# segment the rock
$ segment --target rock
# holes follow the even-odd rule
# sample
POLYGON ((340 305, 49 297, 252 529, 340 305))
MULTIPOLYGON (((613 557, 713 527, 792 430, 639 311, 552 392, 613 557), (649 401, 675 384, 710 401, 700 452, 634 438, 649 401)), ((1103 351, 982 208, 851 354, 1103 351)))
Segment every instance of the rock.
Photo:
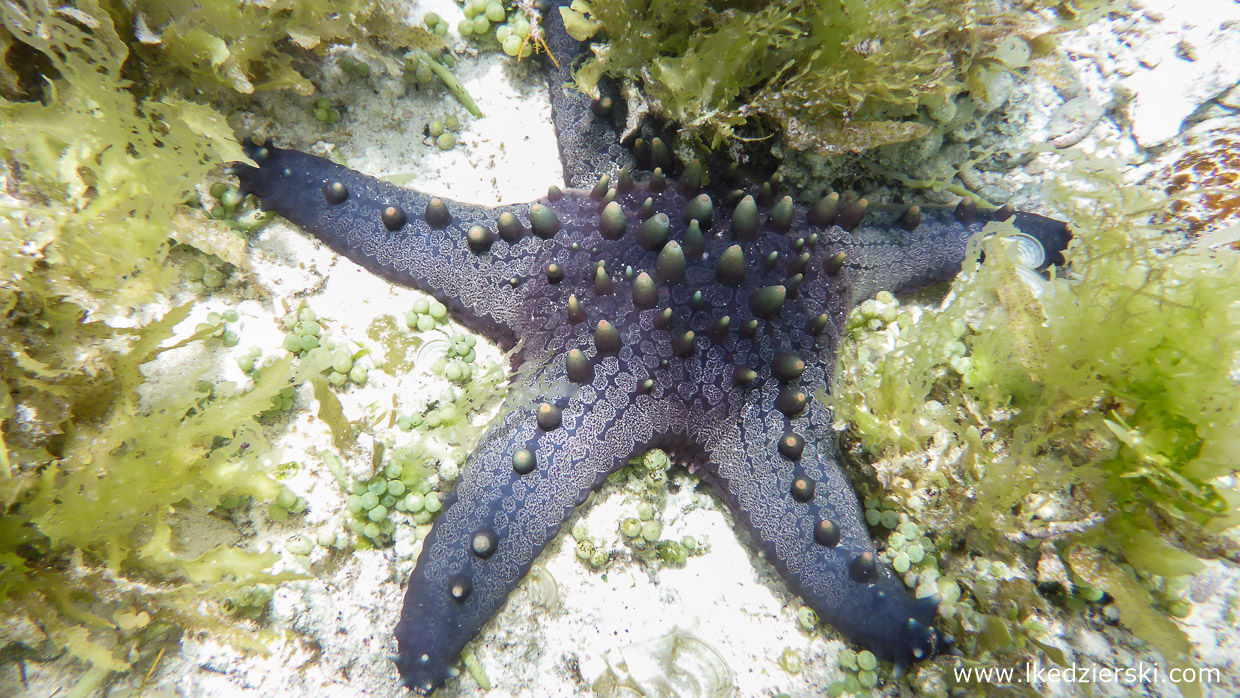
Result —
POLYGON ((1011 72, 1000 69, 994 69, 987 71, 983 80, 985 87, 984 94, 971 94, 976 103, 979 115, 986 115, 1002 107, 1012 95, 1017 83, 1011 72))
POLYGON ((1220 105, 1231 110, 1240 110, 1240 84, 1221 96, 1217 100, 1220 105))
MULTIPOLYGON (((1227 0, 1201 0, 1194 4, 1194 15, 1182 19, 1179 27, 1166 27, 1167 31, 1149 36, 1132 33, 1132 40, 1149 44, 1152 50, 1148 52, 1137 51, 1142 57, 1141 66, 1119 84, 1135 95, 1129 106, 1129 116, 1134 137, 1143 148, 1163 144, 1178 134, 1184 121, 1205 103, 1233 89, 1240 81, 1240 62, 1234 59, 1240 51, 1240 4, 1227 0)), ((1155 8, 1171 0, 1157 0, 1150 3, 1155 8)))
POLYGON ((1040 555, 1037 567, 1037 580, 1040 585, 1060 585, 1066 591, 1070 593, 1073 587, 1065 566, 1053 543, 1046 541, 1040 546, 1040 555))
POLYGON ((1196 124, 1150 164, 1155 166, 1150 181, 1159 183, 1165 193, 1176 198, 1169 205, 1177 220, 1193 235, 1221 229, 1240 220, 1240 193, 1236 190, 1240 181, 1240 131, 1232 115, 1196 124))
POLYGON ((1082 96, 1070 100, 1059 107, 1052 115, 1047 127, 1050 143, 1057 148, 1067 148, 1077 144, 1091 133, 1101 119, 1104 113, 1103 107, 1087 97, 1082 96))
POLYGON ((1002 37, 997 40, 991 56, 1003 62, 1008 67, 1014 69, 1022 68, 1027 66, 1032 56, 1032 50, 1028 42, 1019 36, 1013 35, 1002 37))

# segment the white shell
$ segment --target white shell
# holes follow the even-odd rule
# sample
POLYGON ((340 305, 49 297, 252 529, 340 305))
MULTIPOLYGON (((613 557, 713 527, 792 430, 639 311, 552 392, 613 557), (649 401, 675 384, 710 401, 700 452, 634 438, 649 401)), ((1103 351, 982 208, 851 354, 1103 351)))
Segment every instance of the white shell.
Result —
POLYGON ((1030 269, 1036 269, 1042 266, 1047 258, 1042 244, 1035 238, 1025 233, 1014 233, 1007 238, 1017 243, 1017 263, 1023 267, 1030 269))
POLYGON ((450 346, 449 336, 441 330, 436 330, 429 333, 430 337, 417 349, 414 359, 414 364, 420 366, 428 366, 435 361, 446 357, 450 346))
POLYGON ((1045 290, 1047 282, 1039 273, 1030 268, 1022 266, 1016 266, 1015 271, 1017 276, 1029 289, 1032 294, 1035 298, 1041 298, 1045 290))

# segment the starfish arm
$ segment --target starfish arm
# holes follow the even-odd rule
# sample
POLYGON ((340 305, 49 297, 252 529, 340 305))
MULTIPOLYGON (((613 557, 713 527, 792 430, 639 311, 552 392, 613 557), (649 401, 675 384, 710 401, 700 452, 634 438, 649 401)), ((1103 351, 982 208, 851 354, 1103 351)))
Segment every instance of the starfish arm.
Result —
POLYGON ((474 451, 457 486, 428 535, 408 585, 400 621, 395 630, 399 653, 396 662, 406 686, 426 693, 442 683, 463 647, 496 612, 578 505, 611 474, 654 441, 671 417, 672 403, 633 398, 637 391, 619 356, 596 357, 591 350, 593 374, 585 383, 565 354, 556 355, 533 379, 514 389, 505 407, 506 413, 474 451))
POLYGON ((314 235, 333 249, 389 281, 427 291, 444 303, 463 324, 496 340, 504 349, 515 345, 517 328, 526 320, 520 313, 527 289, 510 283, 511 279, 529 277, 548 249, 527 234, 511 243, 496 236, 499 215, 509 212, 519 224, 528 207, 491 208, 458 203, 383 182, 314 155, 246 142, 247 151, 260 167, 234 164, 231 170, 240 178, 242 192, 256 194, 264 211, 273 211, 314 235))
MULTIPOLYGON (((751 536, 760 556, 772 564, 792 589, 828 624, 852 641, 881 658, 902 666, 950 649, 951 641, 933 628, 938 598, 914 600, 877 554, 852 485, 842 469, 828 406, 813 399, 795 419, 786 417, 776 406, 782 387, 768 380, 763 388, 750 391, 735 417, 718 427, 707 441, 706 477, 751 536)), ((813 382, 820 368, 809 366, 802 380, 813 382)))
POLYGON ((568 187, 589 188, 603 175, 611 175, 623 168, 634 169, 634 159, 630 151, 620 145, 619 133, 609 117, 614 106, 619 100, 596 101, 576 87, 572 74, 577 59, 583 55, 582 44, 567 33, 558 7, 569 3, 560 0, 545 11, 543 24, 550 55, 546 60, 546 72, 553 117, 565 179, 568 187))
POLYGON ((934 208, 917 211, 915 216, 908 216, 909 209, 881 211, 871 215, 853 232, 853 245, 843 266, 851 270, 857 280, 853 300, 859 302, 883 290, 900 294, 931 284, 951 280, 961 271, 970 239, 981 233, 986 224, 993 220, 1011 220, 1019 231, 1041 248, 1042 261, 1036 268, 1043 269, 1051 265, 1064 263, 1062 254, 1071 237, 1065 223, 1034 214, 1003 209, 983 213, 963 203, 955 209, 934 208))

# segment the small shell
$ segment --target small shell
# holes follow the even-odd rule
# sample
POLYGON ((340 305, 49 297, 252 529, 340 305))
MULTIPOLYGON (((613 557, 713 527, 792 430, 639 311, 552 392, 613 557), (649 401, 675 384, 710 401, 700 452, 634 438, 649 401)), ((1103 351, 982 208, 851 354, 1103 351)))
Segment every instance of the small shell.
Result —
POLYGON ((417 349, 414 359, 414 365, 423 366, 428 366, 437 360, 446 358, 450 343, 449 335, 441 331, 433 331, 426 334, 423 344, 417 349))
POLYGON ((553 608, 559 606, 560 594, 557 582, 545 568, 536 565, 531 570, 528 577, 531 581, 527 586, 530 592, 534 604, 543 608, 553 608))
POLYGON ((1047 282, 1040 274, 1032 269, 1021 266, 1017 266, 1015 270, 1018 277, 1023 281, 1035 298, 1041 298, 1045 290, 1047 282))
POLYGON ((1028 269, 1037 269, 1043 265, 1046 258, 1045 251, 1042 245, 1036 238, 1024 233, 1015 233, 1007 238, 1017 243, 1017 263, 1028 269))

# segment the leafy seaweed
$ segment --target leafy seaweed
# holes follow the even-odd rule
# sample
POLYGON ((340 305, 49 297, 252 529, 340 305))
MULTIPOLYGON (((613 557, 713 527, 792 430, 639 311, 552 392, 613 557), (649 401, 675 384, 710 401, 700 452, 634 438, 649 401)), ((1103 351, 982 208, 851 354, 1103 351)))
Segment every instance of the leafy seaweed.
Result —
POLYGON ((991 224, 992 238, 972 242, 972 257, 941 307, 892 313, 893 322, 876 335, 857 335, 843 348, 838 395, 862 396, 862 401, 840 400, 834 406, 868 451, 894 453, 923 449, 926 438, 947 438, 935 447, 953 455, 937 474, 902 470, 893 476, 945 491, 933 514, 960 535, 968 533, 970 548, 1018 558, 1025 552, 1019 542, 1045 540, 1075 550, 1068 559, 1074 573, 1114 595, 1123 622, 1178 664, 1190 647, 1182 632, 1131 573, 1121 572, 1112 559, 1125 561, 1142 574, 1171 578, 1196 572, 1202 558, 1240 559, 1236 546, 1219 533, 1240 523, 1240 497, 1233 480, 1240 454, 1240 403, 1235 398, 1240 372, 1240 292, 1230 280, 1240 273, 1240 254, 1199 245, 1168 254, 1165 229, 1149 222, 1170 204, 1150 190, 1126 184, 1119 164, 1081 158, 1069 177, 1048 186, 1048 197, 1062 208, 1075 236, 1066 254, 1068 269, 1045 282, 1021 271, 1008 238, 1015 229, 991 224), (986 263, 975 265, 983 249, 986 263))
POLYGON ((585 32, 607 37, 575 74, 579 88, 597 98, 599 80, 605 75, 638 81, 664 115, 678 123, 698 146, 714 149, 733 138, 765 138, 780 131, 792 146, 829 155, 860 151, 924 136, 929 128, 909 119, 921 106, 965 91, 970 76, 987 67, 987 40, 1012 30, 1014 20, 986 0, 945 3, 934 0, 834 0, 774 3, 679 0, 648 0, 637 3, 614 0, 573 3, 580 31, 586 14, 594 23, 585 32))
MULTIPOLYGON (((196 555, 181 550, 175 534, 179 510, 211 511, 227 493, 274 499, 281 486, 267 473, 272 449, 256 418, 280 390, 322 370, 331 358, 314 354, 265 366, 248 390, 220 384, 203 393, 195 388, 209 364, 194 365, 174 377, 152 381, 151 362, 206 338, 215 327, 186 336, 178 328, 193 307, 183 290, 177 261, 199 253, 173 251, 179 236, 209 250, 235 249, 232 233, 211 225, 184 202, 197 199, 196 188, 218 163, 245 158, 220 113, 151 84, 135 85, 126 80, 132 55, 114 19, 116 7, 91 0, 55 6, 43 0, 0 2, 4 51, 26 50, 40 57, 21 69, 38 71, 43 90, 38 102, 16 89, 18 101, 0 100, 0 155, 5 163, 0 213, 0 454, 0 592, 6 621, 34 629, 19 641, 32 647, 48 642, 91 666, 73 692, 83 696, 110 674, 146 660, 183 627, 208 628, 245 645, 245 634, 223 625, 203 601, 203 591, 221 594, 256 581, 282 579, 268 572, 276 555, 223 545, 196 555)), ((8 74, 13 85, 29 76, 8 74)))
POLYGON ((311 51, 324 52, 332 43, 349 43, 366 38, 383 41, 394 47, 442 50, 444 41, 422 27, 407 24, 394 17, 388 5, 377 0, 281 0, 254 2, 183 0, 140 0, 132 3, 111 3, 109 8, 120 24, 134 27, 140 56, 165 80, 201 90, 222 90, 245 94, 269 90, 288 89, 304 95, 312 94, 316 88, 298 65, 298 52, 311 51))

